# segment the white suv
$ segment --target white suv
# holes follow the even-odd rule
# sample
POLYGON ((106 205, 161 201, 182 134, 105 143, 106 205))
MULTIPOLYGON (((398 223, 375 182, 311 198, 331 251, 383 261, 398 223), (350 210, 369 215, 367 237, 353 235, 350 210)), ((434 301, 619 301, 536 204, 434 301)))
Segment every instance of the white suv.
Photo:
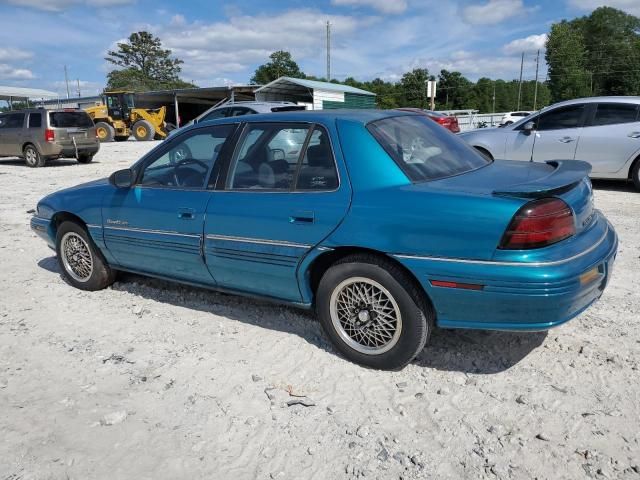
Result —
POLYGON ((529 116, 533 112, 525 111, 518 111, 514 112, 509 112, 504 115, 500 122, 500 126, 504 126, 512 124, 520 120, 525 117, 529 116))

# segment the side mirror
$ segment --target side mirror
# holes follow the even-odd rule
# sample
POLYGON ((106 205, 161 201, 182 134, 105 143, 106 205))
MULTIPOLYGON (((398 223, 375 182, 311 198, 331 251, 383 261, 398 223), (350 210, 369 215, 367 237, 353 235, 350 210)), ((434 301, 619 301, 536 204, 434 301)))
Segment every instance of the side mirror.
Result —
POLYGON ((135 178, 134 173, 132 169, 124 169, 114 172, 109 178, 109 182, 114 186, 118 188, 129 188, 133 185, 135 178))
POLYGON ((526 135, 530 135, 535 129, 535 124, 533 121, 529 121, 525 123, 523 127, 523 131, 526 135))

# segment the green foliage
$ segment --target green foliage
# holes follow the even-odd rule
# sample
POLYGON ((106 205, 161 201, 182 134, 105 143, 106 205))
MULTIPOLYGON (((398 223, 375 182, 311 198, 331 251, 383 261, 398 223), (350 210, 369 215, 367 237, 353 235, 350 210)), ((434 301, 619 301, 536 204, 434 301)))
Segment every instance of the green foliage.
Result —
POLYGON ((105 60, 121 68, 113 70, 107 75, 107 90, 121 89, 137 91, 143 91, 163 89, 196 87, 195 85, 181 80, 179 75, 183 61, 171 56, 171 50, 163 49, 160 39, 145 31, 139 31, 131 34, 126 42, 118 43, 118 51, 109 51, 105 60))
POLYGON ((306 78, 304 74, 300 69, 298 65, 292 58, 291 53, 284 51, 275 51, 270 56, 270 61, 258 67, 250 81, 253 84, 260 84, 264 85, 282 76, 298 78, 306 78))
POLYGON ((411 71, 404 74, 401 79, 399 86, 402 96, 401 100, 402 106, 409 107, 413 107, 425 109, 429 107, 429 99, 427 96, 427 83, 431 78, 426 68, 416 68, 411 71))
POLYGON ((587 16, 568 21, 564 20, 552 26, 547 43, 546 59, 549 66, 549 87, 551 91, 551 97, 554 102, 570 98, 593 95, 640 95, 640 18, 610 7, 600 7, 587 16))
POLYGON ((478 108, 478 99, 474 88, 474 84, 466 78, 459 72, 450 72, 446 70, 441 70, 438 79, 438 83, 436 91, 436 99, 439 105, 445 110, 454 109, 461 109, 478 108))

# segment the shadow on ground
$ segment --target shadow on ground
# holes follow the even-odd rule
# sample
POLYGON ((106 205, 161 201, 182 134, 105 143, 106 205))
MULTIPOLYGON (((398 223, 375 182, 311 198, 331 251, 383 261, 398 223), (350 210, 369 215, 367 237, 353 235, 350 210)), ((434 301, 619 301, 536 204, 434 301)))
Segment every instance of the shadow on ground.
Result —
MULTIPOLYGON (((247 297, 227 294, 138 275, 121 272, 112 289, 122 291, 153 301, 205 312, 257 326, 296 335, 313 345, 333 354, 338 355, 324 333, 320 324, 311 312, 247 297)), ((453 330, 435 329, 428 345, 417 357, 413 363, 418 366, 440 370, 479 374, 492 374, 507 370, 522 360, 532 351, 541 345, 546 337, 546 332, 530 332, 516 333, 473 330, 453 330)), ((51 273, 61 273, 55 255, 38 261, 38 266, 51 273)))
POLYGON ((612 180, 592 179, 592 185, 595 190, 617 191, 620 192, 636 192, 634 185, 631 181, 612 180))
MULTIPOLYGON (((48 160, 43 168, 52 167, 62 167, 76 165, 83 165, 78 162, 73 158, 69 159, 48 160)), ((3 158, 0 161, 0 166, 13 166, 20 167, 29 168, 25 162, 25 161, 19 158, 11 158, 7 159, 3 158)), ((99 161, 93 160, 92 163, 100 163, 99 161)))

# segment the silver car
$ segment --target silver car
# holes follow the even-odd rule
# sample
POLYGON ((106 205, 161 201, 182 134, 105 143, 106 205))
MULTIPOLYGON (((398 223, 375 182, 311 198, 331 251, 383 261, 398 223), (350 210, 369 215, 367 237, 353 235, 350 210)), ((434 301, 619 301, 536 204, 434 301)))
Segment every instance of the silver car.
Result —
POLYGON ((631 180, 640 191, 640 97, 592 97, 561 102, 541 110, 511 125, 499 128, 481 129, 460 134, 461 138, 489 158, 543 162, 551 160, 569 159, 584 160, 592 165, 591 178, 631 180))
POLYGON ((100 144, 96 136, 96 130, 93 122, 85 111, 74 109, 48 110, 40 109, 27 109, 29 110, 14 111, 0 114, 0 157, 23 157, 28 167, 41 167, 45 165, 47 160, 59 158, 76 158, 79 163, 89 163, 100 148, 100 144))

